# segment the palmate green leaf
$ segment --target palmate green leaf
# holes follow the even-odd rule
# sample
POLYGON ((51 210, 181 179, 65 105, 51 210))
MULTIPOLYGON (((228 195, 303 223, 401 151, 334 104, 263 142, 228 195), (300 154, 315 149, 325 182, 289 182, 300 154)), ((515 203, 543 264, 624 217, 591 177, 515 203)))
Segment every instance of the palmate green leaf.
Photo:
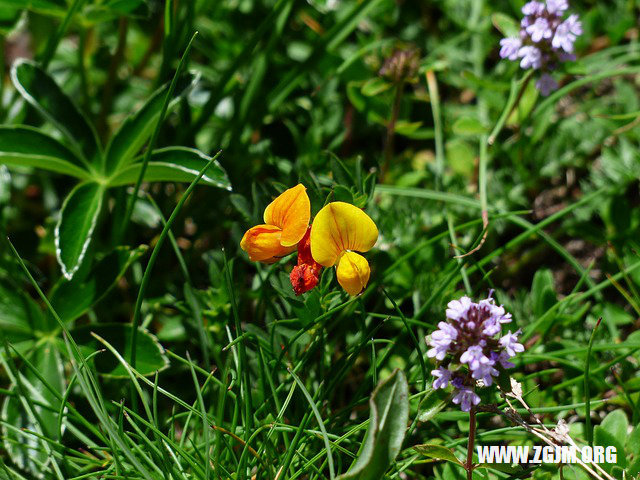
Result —
POLYGON ((11 70, 11 76, 13 84, 26 101, 36 108, 42 115, 59 129, 77 148, 87 166, 100 155, 99 141, 92 125, 75 105, 72 100, 68 97, 48 74, 34 63, 28 60, 20 59, 15 62, 11 70))
MULTIPOLYGON (((211 158, 198 150, 184 147, 170 147, 153 151, 145 172, 144 181, 153 182, 191 182, 197 177, 200 171, 207 164, 211 158)), ((201 180, 202 184, 231 190, 231 186, 226 172, 216 160, 201 180)), ((118 186, 136 183, 143 163, 137 162, 123 169, 108 181, 110 186, 118 186)))
POLYGON ((42 133, 37 129, 26 126, 0 126, 0 163, 10 166, 19 166, 40 168, 50 171, 69 175, 84 180, 89 179, 91 175, 85 168, 84 162, 57 140, 42 133))
MULTIPOLYGON (((89 354, 104 347, 101 343, 90 334, 93 332, 113 346, 126 360, 131 357, 131 325, 122 323, 118 324, 90 325, 79 327, 70 332, 85 354, 89 354)), ((167 368, 169 362, 162 347, 154 336, 144 329, 139 329, 136 338, 136 370, 145 377, 167 368)), ((105 352, 95 357, 94 361, 97 371, 104 376, 118 378, 129 378, 126 370, 114 355, 105 352)))
MULTIPOLYGON (((134 158, 151 136, 156 126, 170 84, 166 84, 155 92, 138 111, 130 115, 113 135, 106 149, 106 166, 107 173, 114 173, 133 162, 134 158)), ((197 76, 189 74, 184 76, 179 79, 174 92, 174 97, 169 104, 169 109, 175 106, 183 95, 187 93, 197 80, 197 76)))
POLYGON ((64 276, 70 280, 80 267, 85 258, 87 249, 90 243, 98 218, 101 209, 104 193, 104 186, 92 182, 77 185, 65 200, 63 204, 58 223, 55 230, 55 238, 56 254, 64 276))
MULTIPOLYGON (((3 403, 1 416, 4 423, 2 430, 3 444, 13 463, 21 468, 29 472, 36 478, 42 478, 44 472, 40 465, 48 460, 48 453, 42 440, 27 432, 37 432, 54 442, 59 440, 58 421, 59 401, 51 390, 44 385, 43 381, 61 396, 65 385, 63 364, 59 353, 53 342, 47 341, 25 357, 37 371, 41 379, 31 369, 23 368, 20 374, 20 381, 26 393, 32 401, 49 405, 51 409, 35 406, 35 411, 38 416, 39 422, 35 420, 17 397, 8 396, 3 403)), ((17 392, 18 388, 14 385, 13 390, 17 392)))
POLYGON ((116 283, 124 274, 131 264, 141 257, 149 248, 144 245, 133 250, 123 247, 117 248, 96 263, 86 276, 81 277, 77 275, 70 281, 62 280, 55 286, 50 296, 50 301, 55 310, 63 321, 70 322, 82 315, 97 303, 113 288, 116 283))
POLYGON ((386 471, 399 453, 405 434, 409 415, 408 386, 404 373, 397 368, 391 376, 380 382, 374 391, 370 399, 370 421, 362 451, 348 472, 338 477, 339 480, 380 480, 386 471))

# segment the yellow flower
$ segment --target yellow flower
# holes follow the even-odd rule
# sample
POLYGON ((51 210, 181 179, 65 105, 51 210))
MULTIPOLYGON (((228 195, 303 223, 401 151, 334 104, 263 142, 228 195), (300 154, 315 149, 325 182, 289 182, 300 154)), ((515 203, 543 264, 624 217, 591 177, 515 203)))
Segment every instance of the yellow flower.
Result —
POLYGON ((304 185, 300 184, 285 191, 266 207, 264 214, 264 224, 253 227, 244 234, 240 244, 241 248, 249 254, 250 260, 267 263, 272 263, 295 250, 297 244, 302 238, 306 232, 310 221, 310 202, 304 185))
POLYGON ((371 218, 360 209, 350 204, 342 202, 332 202, 322 208, 315 218, 311 232, 311 252, 315 261, 327 268, 337 264, 336 273, 340 285, 351 295, 358 295, 366 286, 370 276, 370 268, 366 259, 355 252, 365 252, 369 250, 375 245, 378 235, 377 227, 371 218))

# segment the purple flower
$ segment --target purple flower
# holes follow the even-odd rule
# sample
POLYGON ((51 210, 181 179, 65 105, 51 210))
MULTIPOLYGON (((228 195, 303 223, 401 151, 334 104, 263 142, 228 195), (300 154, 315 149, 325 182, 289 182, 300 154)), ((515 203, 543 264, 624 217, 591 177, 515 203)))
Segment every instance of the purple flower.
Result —
POLYGON ((525 15, 539 15, 543 13, 545 9, 545 5, 541 2, 535 1, 531 1, 527 3, 522 7, 522 13, 525 15))
POLYGON ((558 88, 558 84, 551 75, 545 73, 540 76, 536 83, 536 88, 540 91, 543 96, 548 96, 550 93, 558 88))
POLYGON ((462 411, 466 412, 470 411, 472 403, 474 406, 479 404, 481 399, 474 391, 470 389, 465 387, 465 388, 458 390, 457 394, 453 397, 452 401, 456 404, 460 404, 462 411))
POLYGON ((461 355, 460 360, 461 363, 467 363, 472 371, 478 369, 483 364, 487 364, 491 362, 489 358, 484 355, 482 347, 478 345, 475 345, 470 347, 461 355))
POLYGON ((431 335, 431 340, 427 343, 434 348, 428 350, 427 354, 430 358, 434 357, 438 360, 443 360, 449 349, 451 343, 457 338, 458 332, 453 326, 445 322, 439 322, 438 326, 441 329, 434 331, 431 335))
POLYGON ((542 63, 542 55, 540 50, 534 46, 528 45, 520 48, 518 55, 521 57, 520 67, 524 69, 531 68, 537 69, 541 67, 542 63))
POLYGON ((521 40, 518 38, 511 37, 507 38, 500 39, 501 50, 500 48, 500 56, 503 58, 507 58, 512 61, 518 59, 518 52, 522 44, 521 40))
POLYGON ((500 344, 511 358, 516 355, 516 353, 524 351, 524 346, 517 342, 518 338, 517 336, 520 332, 519 330, 513 335, 510 330, 508 333, 498 340, 500 344))
MULTIPOLYGON (((509 361, 510 356, 509 355, 506 351, 503 351, 499 353, 501 354, 496 354, 495 353, 496 357, 494 360, 498 362, 503 368, 511 368, 515 367, 515 364, 509 361)), ((496 352, 492 352, 492 354, 494 353, 496 352)), ((493 355, 492 358, 493 359, 493 355)))
POLYGON ((440 368, 431 371, 431 375, 438 377, 434 380, 433 385, 433 389, 445 388, 447 387, 451 378, 452 372, 446 368, 442 367, 438 367, 440 368))
POLYGON ((582 26, 577 15, 573 14, 568 17, 565 21, 558 26, 552 40, 552 47, 556 49, 561 49, 568 53, 573 52, 573 45, 578 35, 582 34, 582 26))
POLYGON ((466 318, 467 313, 472 304, 471 298, 464 296, 457 300, 453 300, 448 303, 446 313, 446 317, 452 320, 460 321, 462 318, 466 318))
POLYGON ((567 0, 546 0, 546 8, 549 13, 555 15, 562 14, 566 10, 567 10, 569 6, 567 0))
POLYGON ((553 31, 547 19, 543 17, 538 17, 532 24, 526 27, 526 32, 530 35, 531 39, 534 43, 538 43, 543 39, 547 39, 553 37, 553 31))
POLYGON ((499 371, 493 367, 495 362, 491 361, 485 364, 481 364, 477 369, 473 370, 472 374, 472 378, 482 380, 485 386, 490 386, 493 382, 492 376, 499 376, 499 371))

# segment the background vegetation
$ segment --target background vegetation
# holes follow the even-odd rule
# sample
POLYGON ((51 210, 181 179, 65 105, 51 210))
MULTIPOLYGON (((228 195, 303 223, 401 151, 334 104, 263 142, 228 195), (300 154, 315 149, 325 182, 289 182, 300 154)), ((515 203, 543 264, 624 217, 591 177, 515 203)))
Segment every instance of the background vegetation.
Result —
MULTIPOLYGON (((432 380, 424 339, 444 317, 445 303, 466 293, 479 300, 492 289, 522 331, 527 350, 517 358, 513 376, 522 384, 527 402, 545 425, 566 419, 577 442, 618 446, 618 464, 605 467, 616 479, 640 473, 640 333, 640 208, 638 3, 634 0, 584 0, 570 6, 583 21, 584 33, 577 43, 578 60, 556 75, 562 88, 544 99, 515 63, 499 59, 499 40, 520 16, 521 0, 229 0, 225 1, 59 0, 1 0, 0 5, 1 47, 4 57, 0 137, 0 261, 1 417, 0 478, 317 479, 343 475, 364 448, 372 390, 398 367, 409 381, 409 424, 397 459, 374 466, 368 478, 464 479, 466 472, 447 455, 415 446, 436 443, 464 458, 468 417, 429 387, 432 380), (315 214, 327 199, 348 201, 366 209, 381 231, 377 247, 366 255, 372 267, 371 283, 361 296, 349 299, 326 268, 317 289, 296 298, 287 277, 294 258, 269 266, 250 263, 238 246, 244 230, 257 223, 271 198, 299 182, 306 184, 315 214), (214 162, 196 187, 192 182, 207 162, 214 162), (593 333, 591 363, 586 352, 593 333)), ((479 443, 537 444, 536 438, 496 413, 480 413, 477 434, 479 443)), ((580 468, 550 466, 476 470, 473 478, 589 478, 580 468)), ((482 403, 504 405, 499 395, 488 389, 482 403)))

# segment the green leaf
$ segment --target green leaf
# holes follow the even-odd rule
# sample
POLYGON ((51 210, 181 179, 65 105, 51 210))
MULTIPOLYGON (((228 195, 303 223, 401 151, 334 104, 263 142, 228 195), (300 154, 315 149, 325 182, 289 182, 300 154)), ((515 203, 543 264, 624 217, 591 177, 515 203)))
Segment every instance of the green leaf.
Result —
POLYGON ((554 285, 552 272, 548 269, 542 269, 537 271, 533 278, 532 287, 533 312, 536 317, 542 317, 557 301, 554 285))
POLYGON ((71 322, 86 312, 102 299, 114 287, 116 283, 124 274, 130 266, 134 262, 147 252, 148 247, 144 245, 132 250, 125 247, 120 247, 105 256, 95 264, 86 277, 81 277, 77 275, 70 281, 62 280, 55 286, 50 296, 50 302, 62 320, 66 322, 71 322))
MULTIPOLYGON (((130 164, 152 134, 155 128, 159 117, 170 85, 166 84, 155 92, 138 111, 130 115, 113 135, 107 147, 105 156, 106 160, 107 173, 113 173, 130 164)), ((196 82, 198 77, 193 75, 186 75, 179 79, 174 92, 174 97, 169 104, 168 111, 176 105, 182 96, 186 94, 196 82)))
POLYGON ((474 136, 483 134, 487 132, 487 128, 476 118, 467 116, 465 117, 461 117, 456 120, 452 127, 454 134, 462 136, 474 136))
POLYGON ((625 444, 627 440, 628 420, 624 411, 620 409, 609 412, 600 425, 600 427, 609 433, 623 445, 625 444))
POLYGON ((630 453, 636 456, 640 456, 640 425, 637 425, 627 439, 627 447, 630 453))
POLYGON ((6 336, 7 340, 15 346, 22 342, 29 342, 35 337, 35 332, 44 328, 45 324, 45 319, 37 303, 33 300, 20 288, 6 280, 0 280, 0 331, 6 336))
MULTIPOLYGON (((205 165, 209 162, 211 158, 198 150, 184 147, 170 147, 153 151, 145 172, 144 181, 153 182, 190 182, 194 180, 205 165)), ((216 159, 202 179, 200 183, 225 189, 232 190, 227 174, 216 159)), ((119 186, 129 184, 135 184, 142 168, 142 162, 136 162, 122 170, 109 180, 109 186, 119 186)))
MULTIPOLYGON (((91 335, 92 331, 105 340, 112 346, 126 359, 130 359, 131 347, 131 325, 122 323, 118 324, 87 325, 74 329, 71 333, 86 355, 104 347, 91 335)), ((155 337, 144 329, 139 329, 136 338, 136 371, 145 376, 149 376, 168 367, 168 360, 165 355, 164 350, 155 337)), ((104 376, 118 378, 129 378, 126 370, 114 355, 105 352, 95 357, 94 361, 97 371, 104 376)))
POLYGON ((600 424, 594 428, 594 445, 607 447, 610 446, 614 446, 617 452, 615 464, 605 463, 601 466, 608 472, 610 472, 614 465, 624 468, 627 464, 624 452, 624 446, 625 442, 624 439, 621 441, 600 424))
POLYGON ((77 186, 64 201, 55 233, 56 254, 64 276, 70 280, 82 264, 100 213, 105 188, 96 183, 85 183, 77 186))
POLYGON ((30 10, 45 13, 61 15, 68 9, 65 0, 0 0, 0 9, 17 8, 24 10, 30 10))
POLYGON ((11 72, 11 77, 15 87, 25 100, 37 109, 42 115, 59 129, 77 147, 78 151, 84 156, 87 166, 100 154, 99 143, 93 127, 82 113, 49 75, 34 63, 28 60, 20 59, 14 63, 11 72))
POLYGON ((518 22, 511 17, 505 14, 501 13, 494 13, 491 17, 492 22, 495 27, 506 37, 519 37, 520 26, 518 22))
POLYGON ((90 173, 86 170, 83 162, 65 146, 55 139, 44 134, 35 128, 24 126, 0 126, 0 163, 12 166, 32 167, 39 168, 54 172, 70 175, 83 180, 90 179, 90 173))
POLYGON ((413 447, 416 451, 430 458, 451 462, 462 466, 463 464, 456 456, 454 452, 450 449, 441 445, 425 444, 419 445, 413 447))
POLYGON ((390 377, 380 382, 374 391, 370 399, 370 421, 365 440, 361 453, 347 473, 338 477, 339 480, 355 479, 360 480, 377 480, 381 478, 399 453, 404 437, 409 416, 408 387, 404 373, 397 368, 390 377))

